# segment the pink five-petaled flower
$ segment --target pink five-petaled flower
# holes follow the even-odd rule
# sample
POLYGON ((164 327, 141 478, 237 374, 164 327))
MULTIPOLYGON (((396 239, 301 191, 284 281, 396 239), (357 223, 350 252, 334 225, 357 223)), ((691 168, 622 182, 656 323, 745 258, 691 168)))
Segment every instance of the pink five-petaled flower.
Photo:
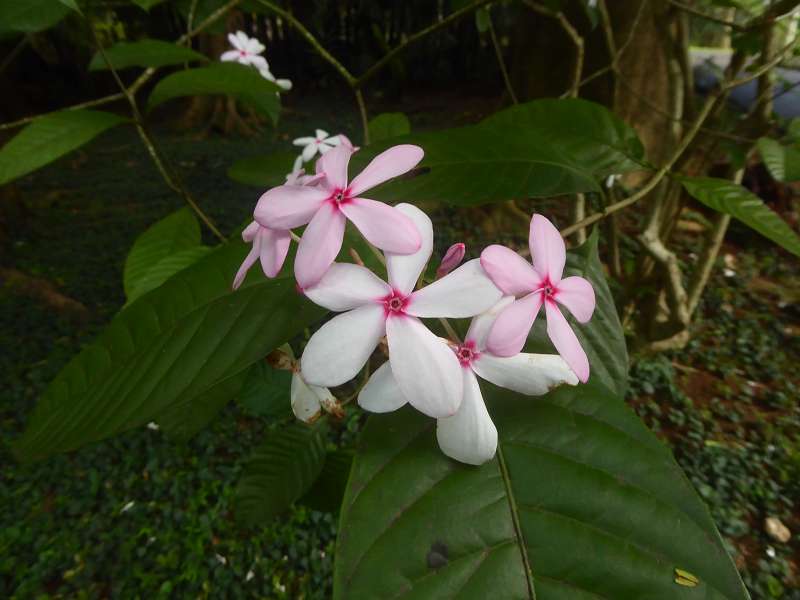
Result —
POLYGON ((342 312, 324 325, 310 338, 301 359, 301 368, 305 378, 311 384, 325 387, 340 385, 353 378, 367 361, 383 336, 387 338, 391 368, 400 388, 415 408, 432 417, 451 416, 458 410, 463 393, 461 369, 456 355, 420 321, 420 317, 465 318, 481 313, 496 303, 502 294, 485 274, 478 259, 470 261, 433 283, 414 292, 414 287, 432 252, 433 232, 430 219, 419 209, 407 204, 401 204, 396 208, 413 220, 422 238, 421 249, 412 255, 386 253, 388 284, 364 267, 347 263, 334 263, 318 284, 305 290, 312 301, 333 311, 342 312))
POLYGON ((258 39, 248 37, 243 31, 237 31, 236 34, 228 34, 228 39, 231 45, 235 49, 224 52, 219 59, 228 62, 237 62, 244 65, 253 66, 260 71, 269 70, 268 64, 265 58, 261 55, 266 48, 258 39))
POLYGON ((341 144, 320 157, 318 170, 326 176, 314 186, 280 186, 267 191, 259 200, 254 213, 255 220, 264 226, 273 229, 286 230, 308 224, 300 241, 295 262, 295 276, 300 287, 304 289, 317 283, 332 264, 342 245, 346 221, 350 219, 370 243, 385 251, 398 254, 412 254, 420 248, 420 235, 411 219, 395 208, 376 201, 360 197, 361 193, 385 181, 409 171, 422 159, 423 149, 412 145, 401 145, 390 148, 373 159, 361 173, 348 183, 348 164, 354 149, 346 144, 341 144))
MULTIPOLYGON (((512 296, 506 296, 491 309, 474 318, 463 343, 455 346, 445 340, 439 341, 454 352, 462 368, 463 396, 458 412, 452 416, 437 419, 437 439, 440 447, 446 455, 461 462, 477 465, 493 459, 497 445, 497 431, 485 406, 476 375, 498 386, 527 395, 543 395, 553 388, 564 383, 575 385, 579 380, 560 356, 554 355, 520 353, 511 357, 497 357, 486 349, 486 337, 499 312, 515 300, 512 296)), ((394 379, 391 365, 387 362, 376 371, 359 394, 358 403, 364 409, 373 412, 387 412, 395 410, 406 404, 407 400, 394 379)))
POLYGON ((585 278, 574 276, 562 278, 566 257, 565 244, 557 229, 543 216, 534 214, 530 226, 529 244, 533 265, 508 248, 496 244, 486 248, 481 255, 481 264, 497 286, 505 293, 520 298, 503 310, 496 320, 488 337, 487 348, 497 356, 512 356, 521 351, 538 313, 544 303, 548 336, 560 354, 582 382, 588 381, 590 369, 587 357, 576 336, 556 304, 564 305, 581 323, 589 322, 595 307, 595 295, 591 285, 585 278))
POLYGON ((246 242, 252 243, 252 248, 245 258, 234 278, 233 289, 238 289, 244 280, 247 273, 256 261, 260 260, 263 272, 269 278, 274 278, 280 270, 287 255, 291 239, 288 231, 273 230, 260 226, 255 220, 242 231, 242 239, 246 242))

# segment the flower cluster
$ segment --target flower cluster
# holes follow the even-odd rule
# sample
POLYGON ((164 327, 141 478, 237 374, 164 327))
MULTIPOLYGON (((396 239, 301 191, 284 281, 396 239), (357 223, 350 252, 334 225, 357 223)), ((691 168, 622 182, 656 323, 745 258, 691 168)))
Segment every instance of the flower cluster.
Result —
POLYGON ((232 47, 232 49, 225 52, 220 56, 220 60, 226 62, 235 62, 247 66, 254 66, 264 78, 274 83, 283 90, 290 90, 292 87, 292 82, 287 79, 280 79, 275 77, 270 70, 268 62, 262 55, 266 48, 258 39, 248 37, 243 31, 238 31, 234 34, 228 34, 228 39, 232 47))
MULTIPOLYGON (((463 243, 450 247, 431 282, 424 275, 433 250, 433 227, 429 216, 409 203, 391 206, 363 197, 371 188, 413 169, 424 156, 421 147, 398 144, 376 156, 356 178, 348 178, 348 162, 357 149, 341 140, 308 152, 309 159, 319 152, 314 176, 293 173, 286 184, 263 193, 254 211, 255 220, 242 235, 253 246, 236 276, 234 287, 240 286, 247 271, 259 258, 266 276, 275 277, 289 251, 291 229, 306 225, 297 249, 293 270, 300 290, 313 302, 337 314, 311 336, 301 357, 292 386, 293 407, 298 418, 309 422, 335 402, 328 389, 354 379, 380 345, 388 354, 388 360, 376 370, 358 394, 358 405, 371 412, 390 412, 407 404, 437 420, 437 441, 445 454, 465 463, 480 464, 492 459, 497 447, 497 432, 482 398, 478 377, 522 394, 541 395, 556 386, 589 379, 588 359, 558 306, 566 307, 580 322, 587 322, 596 304, 591 284, 581 277, 562 277, 566 256, 564 242, 555 227, 540 214, 532 217, 530 232, 531 264, 509 248, 494 245, 485 249, 480 258, 461 263, 466 252, 463 243), (346 222, 350 220, 368 242, 383 251, 387 277, 383 279, 362 264, 334 262, 341 249, 346 222), (521 352, 537 313, 544 307, 548 333, 560 356, 521 352), (473 319, 464 340, 441 338, 426 326, 424 319, 473 319)), ((314 140, 330 140, 321 131, 314 140)))

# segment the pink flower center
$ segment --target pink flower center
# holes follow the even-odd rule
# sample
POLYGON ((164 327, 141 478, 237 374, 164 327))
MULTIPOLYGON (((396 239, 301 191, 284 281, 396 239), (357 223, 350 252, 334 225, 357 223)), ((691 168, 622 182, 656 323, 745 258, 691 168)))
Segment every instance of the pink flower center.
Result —
POLYGON ((542 282, 540 288, 536 291, 541 291, 544 297, 543 300, 553 302, 559 290, 550 282, 549 277, 542 282))
POLYGON ((243 50, 240 50, 239 53, 241 57, 247 56, 247 52, 243 50))
POLYGON ((478 358, 480 354, 475 347, 475 343, 471 340, 467 340, 461 345, 454 349, 454 351, 462 367, 466 368, 471 366, 472 362, 478 358))
POLYGON ((404 315, 406 306, 408 305, 409 299, 404 295, 396 290, 394 290, 391 294, 382 299, 384 307, 385 315, 388 317, 392 315, 404 315))
POLYGON ((330 198, 330 201, 337 207, 343 204, 348 203, 351 199, 348 194, 346 190, 337 189, 330 198))

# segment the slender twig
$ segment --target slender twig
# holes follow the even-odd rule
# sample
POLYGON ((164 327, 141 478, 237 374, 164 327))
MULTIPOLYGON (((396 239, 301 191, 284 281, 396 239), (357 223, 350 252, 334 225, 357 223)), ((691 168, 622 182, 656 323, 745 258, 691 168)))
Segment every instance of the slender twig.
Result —
POLYGON ((368 145, 370 142, 368 114, 361 89, 354 88, 354 92, 360 115, 362 125, 364 145, 368 145))
POLYGON ((489 12, 489 7, 486 8, 488 16, 488 28, 500 71, 502 75, 506 89, 510 97, 513 104, 518 104, 518 100, 513 88, 505 63, 502 53, 502 50, 497 37, 491 16, 489 12))

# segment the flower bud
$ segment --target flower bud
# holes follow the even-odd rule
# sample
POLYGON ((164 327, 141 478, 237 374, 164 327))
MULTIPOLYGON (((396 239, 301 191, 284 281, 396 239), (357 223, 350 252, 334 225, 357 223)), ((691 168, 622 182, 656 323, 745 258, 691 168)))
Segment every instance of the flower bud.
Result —
POLYGON ((461 263, 465 255, 465 243, 455 243, 446 252, 436 273, 436 280, 446 275, 461 263))

